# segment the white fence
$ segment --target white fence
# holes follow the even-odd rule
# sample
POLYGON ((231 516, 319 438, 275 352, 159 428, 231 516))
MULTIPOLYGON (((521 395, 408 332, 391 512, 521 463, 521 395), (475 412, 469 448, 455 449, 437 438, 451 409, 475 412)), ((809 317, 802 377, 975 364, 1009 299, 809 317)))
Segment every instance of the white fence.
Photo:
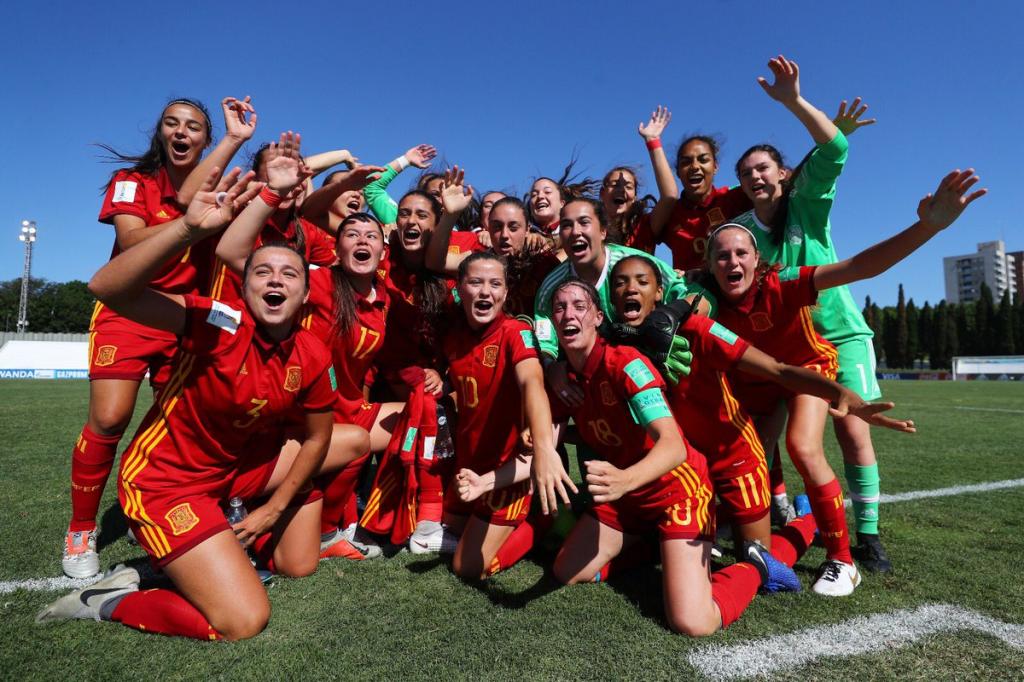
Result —
POLYGON ((952 367, 953 380, 1024 380, 1024 356, 982 356, 978 357, 958 356, 953 358, 952 367))
MULTIPOLYGON (((88 341, 23 340, 26 335, 19 335, 16 340, 8 340, 0 350, 0 379, 88 379, 88 341)), ((65 335, 83 337, 87 340, 87 335, 65 335)))

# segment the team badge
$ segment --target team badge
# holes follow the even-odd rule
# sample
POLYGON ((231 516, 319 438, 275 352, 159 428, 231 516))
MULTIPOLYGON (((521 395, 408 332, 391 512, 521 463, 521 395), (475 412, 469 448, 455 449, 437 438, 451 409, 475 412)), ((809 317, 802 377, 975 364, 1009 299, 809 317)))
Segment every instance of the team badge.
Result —
POLYGON ((113 345, 105 345, 99 347, 96 352, 95 365, 101 367, 112 365, 115 361, 117 346, 113 345))
POLYGON ((721 224, 725 221, 724 215, 720 208, 715 207, 709 210, 707 214, 710 226, 715 227, 721 224))
POLYGON ((457 245, 449 245, 448 250, 448 254, 458 255, 461 251, 460 247, 457 245))
POLYGON ((284 384, 284 390, 291 392, 297 392, 301 386, 302 374, 301 366, 292 366, 287 368, 287 372, 284 384))
POLYGON ((607 381, 603 381, 600 386, 600 388, 602 403, 607 406, 614 406, 617 402, 616 398, 612 390, 610 385, 607 381))
POLYGON ((755 331, 762 332, 771 329, 773 326, 771 319, 765 312, 757 312, 750 315, 750 319, 752 326, 755 331))
POLYGON ((171 509, 165 516, 165 518, 169 524, 174 535, 177 536, 184 534, 196 526, 201 521, 191 508, 190 504, 186 502, 171 509))
POLYGON ((496 368, 499 348, 498 345, 489 345, 484 348, 482 363, 485 367, 496 368))
POLYGON ((156 217, 159 218, 169 218, 169 216, 166 212, 161 209, 161 210, 157 212, 156 217))

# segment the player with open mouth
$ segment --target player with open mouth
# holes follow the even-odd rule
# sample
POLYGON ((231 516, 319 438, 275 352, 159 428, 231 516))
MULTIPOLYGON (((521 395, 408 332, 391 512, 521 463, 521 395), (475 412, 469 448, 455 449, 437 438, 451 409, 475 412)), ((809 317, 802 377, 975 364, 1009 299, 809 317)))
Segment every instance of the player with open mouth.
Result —
MULTIPOLYGON (((320 498, 309 483, 314 473, 352 460, 367 448, 366 432, 350 425, 332 428, 331 409, 335 400, 330 352, 315 336, 299 326, 298 315, 308 295, 308 264, 292 247, 269 245, 252 252, 244 266, 242 303, 234 305, 191 294, 170 294, 147 287, 153 276, 172 254, 218 232, 261 188, 236 168, 217 183, 219 169, 214 168, 182 217, 157 234, 119 255, 94 275, 89 288, 99 299, 129 319, 173 334, 181 340, 167 385, 147 415, 121 461, 118 496, 136 539, 174 587, 140 590, 141 577, 137 569, 121 565, 98 582, 55 601, 38 616, 39 621, 74 618, 117 621, 139 630, 202 639, 245 639, 261 632, 270 616, 267 594, 242 545, 251 547, 257 558, 277 572, 297 577, 314 573, 319 557, 320 498), (248 516, 231 527, 221 507, 235 496, 257 501, 248 516), (302 422, 301 444, 289 452, 281 453, 291 423, 302 422)), ((263 190, 263 203, 281 200, 271 190, 263 190)))

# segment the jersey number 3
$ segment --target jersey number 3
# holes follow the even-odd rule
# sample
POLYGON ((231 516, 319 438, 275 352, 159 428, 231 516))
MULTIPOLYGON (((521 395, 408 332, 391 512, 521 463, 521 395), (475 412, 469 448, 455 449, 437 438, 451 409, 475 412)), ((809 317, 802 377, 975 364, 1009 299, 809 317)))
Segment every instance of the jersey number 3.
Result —
POLYGON ((250 401, 253 405, 253 407, 245 413, 249 415, 249 419, 243 421, 241 418, 234 421, 233 426, 242 429, 247 428, 253 424, 260 416, 260 412, 267 404, 269 400, 253 398, 250 401))

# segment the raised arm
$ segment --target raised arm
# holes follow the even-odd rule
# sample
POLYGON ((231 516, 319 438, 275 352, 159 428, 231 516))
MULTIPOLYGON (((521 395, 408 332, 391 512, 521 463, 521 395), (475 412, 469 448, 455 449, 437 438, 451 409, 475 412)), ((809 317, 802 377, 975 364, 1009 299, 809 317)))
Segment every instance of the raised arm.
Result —
POLYGON ((246 260, 252 252, 261 231, 280 203, 291 193, 298 190, 311 171, 303 165, 300 154, 301 136, 290 131, 281 134, 279 142, 270 146, 265 154, 265 165, 268 181, 266 189, 246 207, 225 232, 217 246, 216 256, 236 274, 241 274, 246 260))
POLYGON ((345 164, 351 171, 358 163, 358 158, 346 149, 324 152, 305 157, 304 162, 315 176, 336 165, 345 164))
POLYGON ((249 96, 241 100, 234 97, 226 97, 221 102, 225 125, 225 136, 218 144, 197 166, 187 177, 178 192, 178 202, 183 205, 188 205, 209 175, 212 168, 216 167, 222 169, 227 167, 236 153, 255 133, 257 122, 257 115, 249 96))
POLYGON ((402 155, 390 162, 380 177, 366 186, 363 191, 368 206, 383 224, 389 224, 394 223, 397 217, 397 203, 386 193, 386 188, 397 175, 411 165, 421 169, 427 168, 437 153, 433 146, 426 144, 420 144, 408 150, 402 155))
POLYGON ((848 138, 855 132, 862 127, 873 125, 878 121, 875 118, 865 119, 861 118, 866 112, 868 108, 868 104, 862 104, 861 97, 856 97, 847 109, 847 100, 842 100, 839 106, 837 114, 833 119, 833 122, 842 133, 848 138))
POLYGON ((650 224, 655 238, 659 237, 678 199, 679 191, 672 168, 662 145, 661 137, 671 118, 671 113, 668 108, 659 105, 646 124, 641 123, 638 128, 638 132, 645 142, 651 162, 659 192, 659 199, 652 212, 650 224))
POLYGON ((446 171, 441 188, 441 201, 444 211, 432 233, 426 251, 424 263, 428 269, 449 275, 455 274, 462 260, 470 255, 470 252, 453 254, 448 251, 452 231, 461 213, 471 204, 473 193, 473 186, 464 186, 464 169, 455 166, 446 171))
POLYGON ((870 278, 884 272, 916 250, 936 234, 950 225, 957 219, 970 203, 987 193, 986 188, 967 193, 979 180, 972 168, 961 172, 958 168, 943 178, 934 194, 928 194, 919 202, 917 222, 898 234, 865 250, 850 258, 836 263, 818 266, 814 275, 814 284, 818 291, 870 278))
POLYGON ((774 83, 769 84, 766 78, 758 77, 758 82, 768 95, 785 106, 805 127, 817 145, 829 143, 836 135, 838 128, 826 114, 812 105, 800 95, 799 68, 796 62, 786 59, 782 54, 767 62, 774 77, 774 83))
POLYGON ((852 414, 871 424, 907 433, 917 432, 913 421, 893 419, 880 414, 894 407, 892 402, 874 403, 865 402, 858 394, 813 370, 782 363, 750 345, 737 362, 736 368, 745 373, 772 381, 795 393, 814 395, 829 402, 833 415, 840 417, 852 414))
POLYGON ((124 317, 144 325, 178 334, 184 333, 186 320, 183 296, 161 293, 147 286, 171 255, 219 231, 229 222, 237 211, 254 197, 261 188, 259 183, 249 184, 254 174, 250 172, 243 176, 237 167, 217 182, 220 172, 220 168, 214 167, 190 204, 185 216, 170 222, 161 233, 123 252, 103 266, 90 280, 89 289, 98 299, 124 317))

